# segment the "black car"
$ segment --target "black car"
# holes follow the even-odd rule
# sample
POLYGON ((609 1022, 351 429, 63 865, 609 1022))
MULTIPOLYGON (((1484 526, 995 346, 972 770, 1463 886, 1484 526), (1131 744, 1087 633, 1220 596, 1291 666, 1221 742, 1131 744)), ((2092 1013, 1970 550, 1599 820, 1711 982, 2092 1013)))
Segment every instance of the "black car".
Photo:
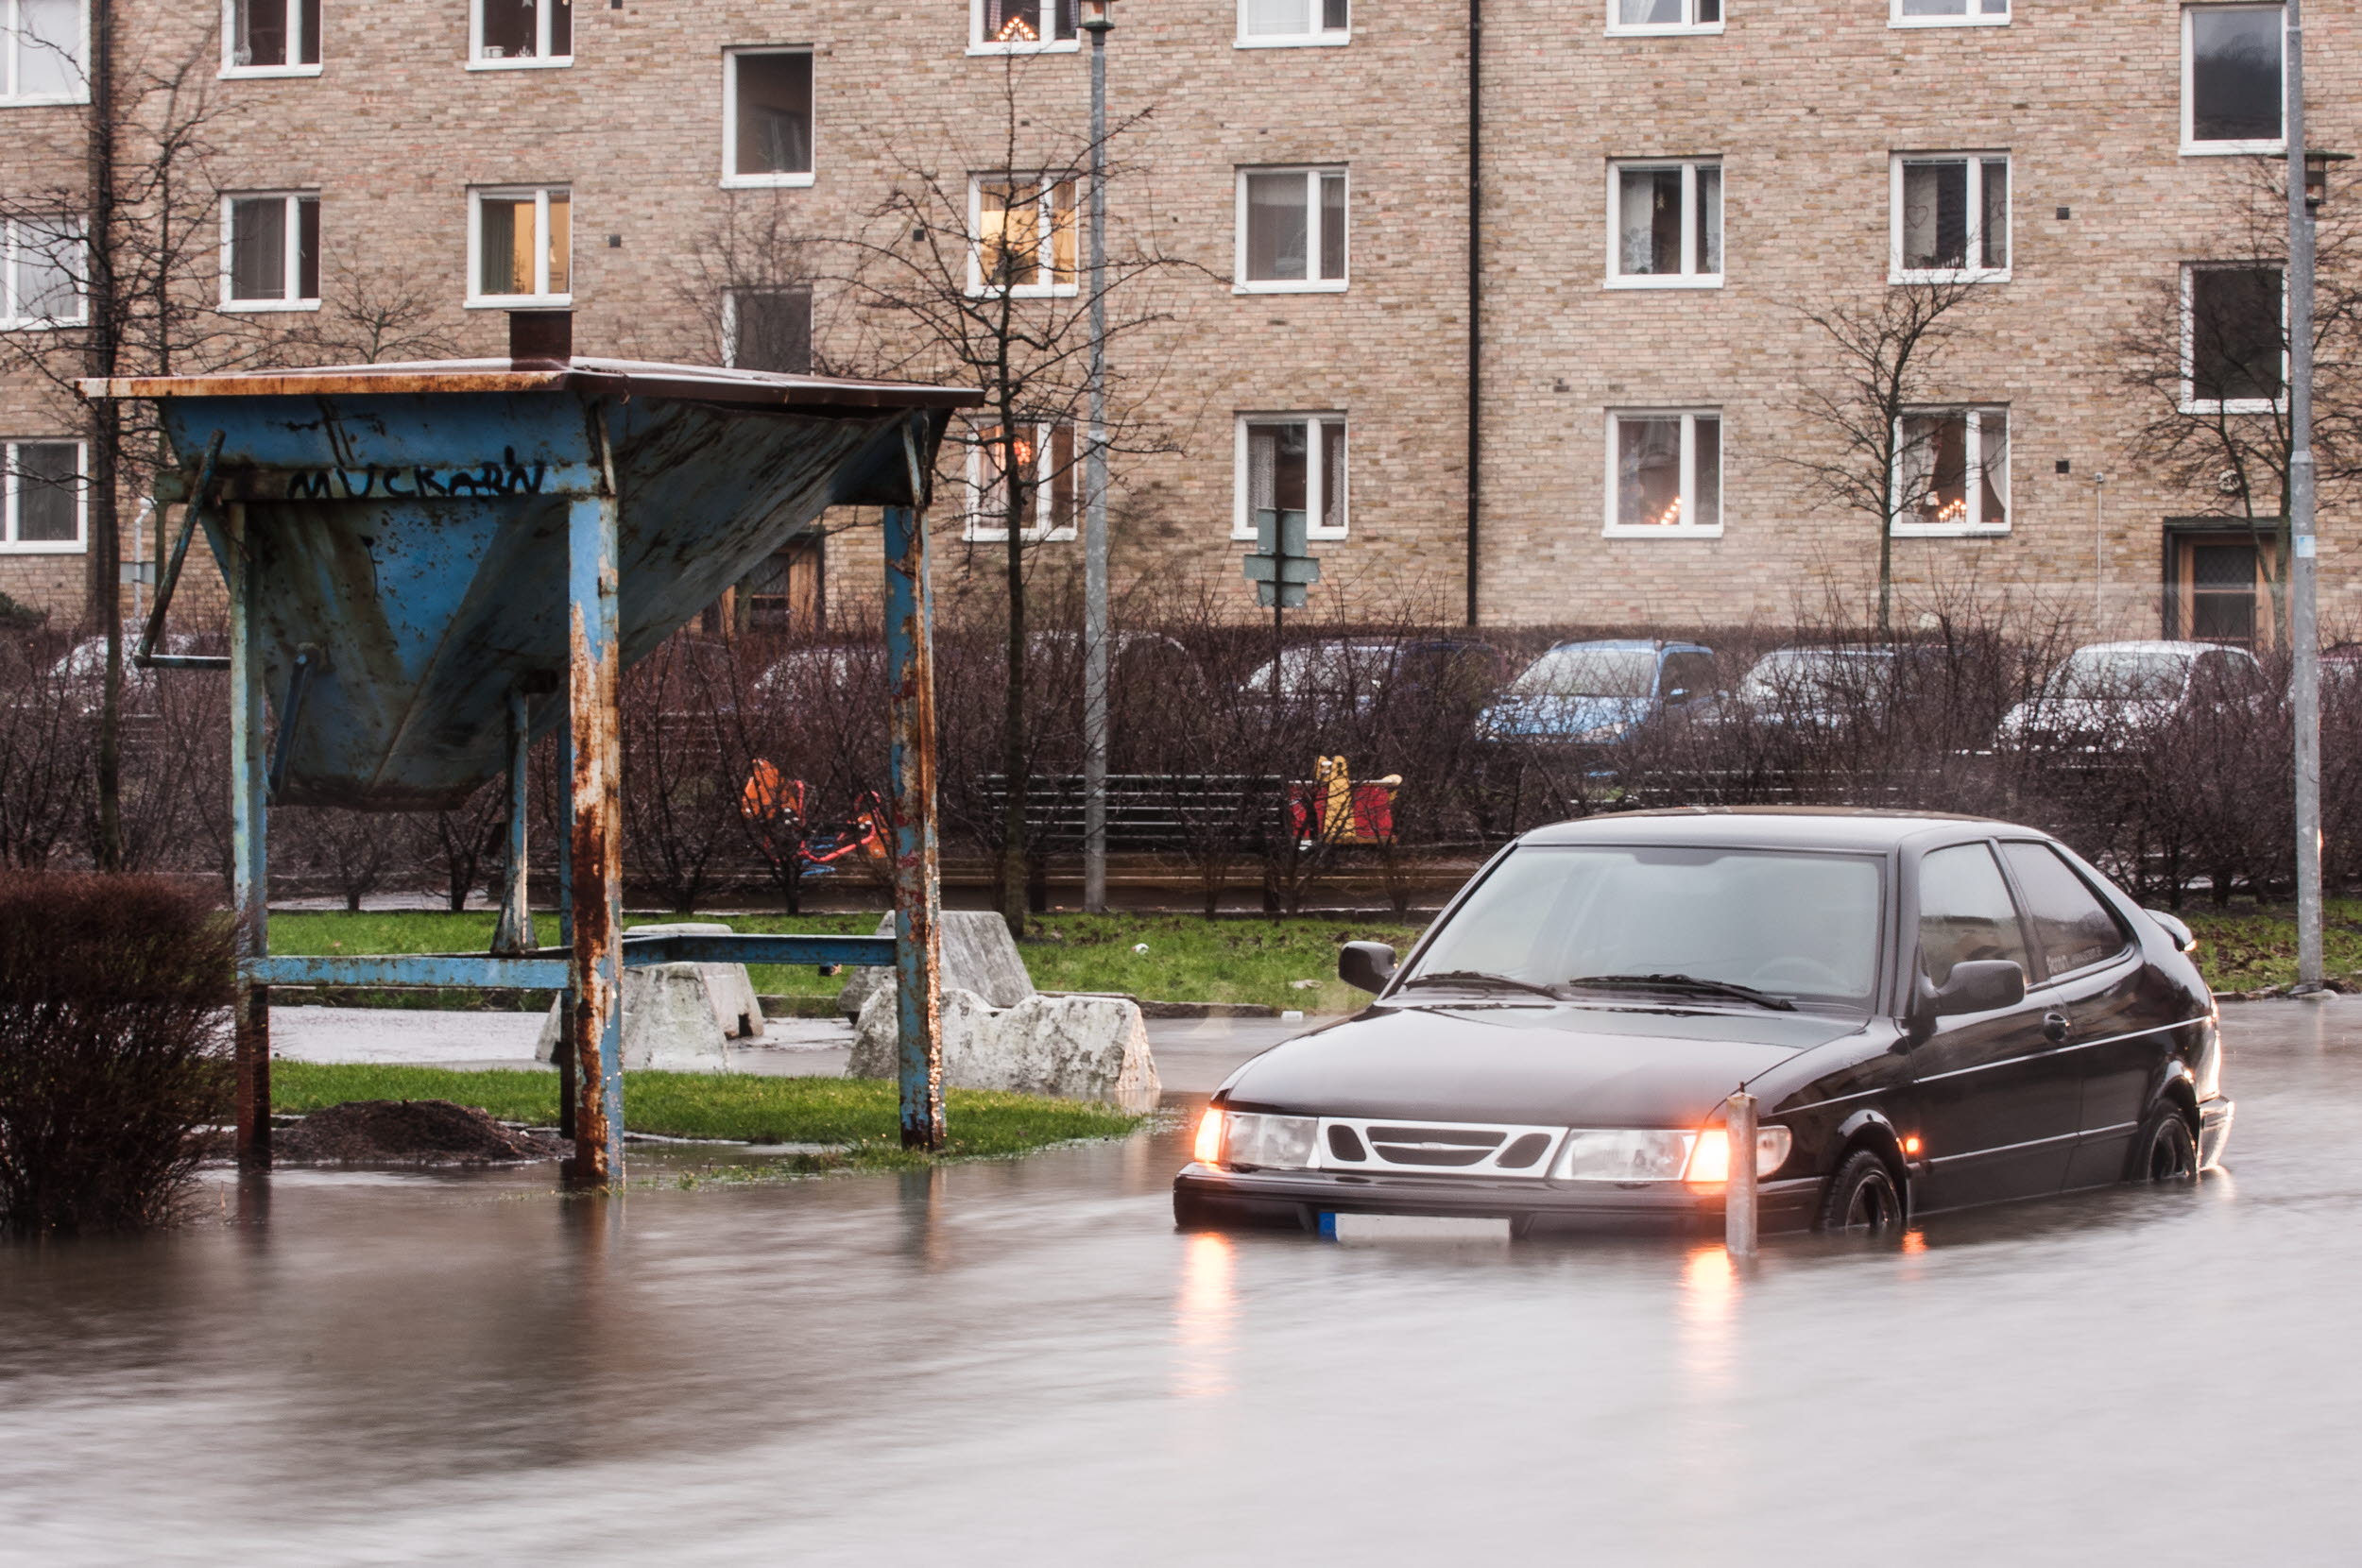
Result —
POLYGON ((1529 834, 1499 855, 1460 894, 1398 970, 1383 944, 1348 944, 1339 972, 1377 997, 1362 1012, 1256 1056, 1218 1088, 1174 1189, 1175 1219, 1186 1227, 1275 1220, 1316 1228, 1338 1213, 1506 1217, 1519 1234, 1541 1224, 1719 1225, 1730 1150, 1720 1122, 1724 1099, 1743 1087, 1758 1103, 1763 1226, 1892 1229, 1914 1214, 2130 1180, 2189 1176, 2220 1159, 2233 1114, 2221 1093, 2217 1014, 2177 919, 2136 907, 2092 867, 2044 833, 1995 822, 1934 814, 1766 809, 1632 812, 1563 824, 1529 834))

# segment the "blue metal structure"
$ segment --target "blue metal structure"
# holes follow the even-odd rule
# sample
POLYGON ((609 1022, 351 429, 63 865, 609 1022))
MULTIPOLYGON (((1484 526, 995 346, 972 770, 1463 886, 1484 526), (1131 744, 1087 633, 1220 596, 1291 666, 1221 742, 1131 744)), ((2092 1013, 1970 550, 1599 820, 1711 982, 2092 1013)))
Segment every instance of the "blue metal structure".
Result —
POLYGON ((662 962, 893 964, 898 972, 904 1141, 932 1149, 942 1142, 931 625, 923 509, 933 452, 951 410, 977 401, 959 390, 572 357, 562 314, 517 313, 508 360, 85 382, 88 397, 154 399, 180 466, 159 483, 159 504, 186 503, 186 517, 138 657, 150 666, 227 665, 231 684, 234 890, 242 953, 238 1012, 239 1153, 252 1165, 269 1160, 267 987, 287 983, 564 988, 564 1098, 577 1183, 607 1186, 622 1175, 621 968, 662 962), (619 675, 830 505, 882 506, 893 707, 896 937, 622 936, 619 675), (270 807, 294 803, 398 811, 453 806, 505 771, 512 798, 507 885, 492 953, 300 958, 269 954, 265 875, 270 807), (560 946, 534 947, 524 884, 523 766, 532 738, 557 734, 566 830, 560 848, 560 946), (154 653, 190 537, 201 528, 231 589, 228 660, 154 653), (265 707, 279 719, 265 756, 265 707))

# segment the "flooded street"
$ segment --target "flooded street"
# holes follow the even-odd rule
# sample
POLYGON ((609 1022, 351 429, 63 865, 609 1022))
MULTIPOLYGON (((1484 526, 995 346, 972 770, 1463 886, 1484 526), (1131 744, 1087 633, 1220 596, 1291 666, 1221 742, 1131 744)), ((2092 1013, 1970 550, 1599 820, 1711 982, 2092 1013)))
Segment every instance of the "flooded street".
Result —
POLYGON ((1928 1222, 1897 1248, 1781 1237, 1743 1274, 1715 1248, 1677 1242, 1335 1245, 1304 1236, 1181 1236, 1170 1229, 1166 1192, 1184 1131, 919 1174, 633 1192, 622 1204, 556 1200, 547 1174, 291 1173, 208 1188, 221 1219, 161 1239, 0 1252, 0 1562, 37 1564, 525 1562, 854 1564, 895 1553, 961 1563, 1447 1563, 1513 1549, 1533 1561, 1617 1562, 2345 1562, 2362 1370, 2346 1347, 2362 1280, 2362 999, 2227 1006, 2225 1086, 2240 1102, 2228 1172, 2189 1189, 2109 1191, 1928 1222))

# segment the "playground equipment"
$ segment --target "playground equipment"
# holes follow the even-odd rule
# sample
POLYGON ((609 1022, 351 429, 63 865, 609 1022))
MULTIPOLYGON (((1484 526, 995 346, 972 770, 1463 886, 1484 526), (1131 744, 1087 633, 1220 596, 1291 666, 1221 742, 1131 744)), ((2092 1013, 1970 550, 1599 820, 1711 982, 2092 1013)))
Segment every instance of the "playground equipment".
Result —
POLYGON ((145 668, 227 668, 231 684, 234 902, 242 938, 236 1030, 239 1157, 269 1163, 268 986, 275 984, 561 988, 568 1031, 559 1058, 575 1183, 609 1185, 623 1170, 620 968, 663 962, 895 965, 898 978, 902 1141, 930 1149, 942 1141, 931 609, 923 511, 934 452, 951 411, 978 400, 952 389, 574 357, 565 312, 513 312, 509 359, 83 382, 89 398, 154 400, 180 467, 160 479, 157 504, 184 504, 184 517, 136 657, 145 668), (634 940, 622 935, 619 676, 829 505, 883 507, 896 929, 892 938, 682 934, 634 940), (318 958, 269 954, 265 878, 268 809, 276 802, 399 811, 454 805, 505 770, 513 796, 501 929, 491 953, 318 958), (534 947, 525 912, 524 760, 534 737, 557 735, 563 785, 559 946, 534 947), (231 652, 226 659, 157 652, 191 537, 201 528, 229 585, 231 652), (266 698, 279 723, 265 755, 266 698))

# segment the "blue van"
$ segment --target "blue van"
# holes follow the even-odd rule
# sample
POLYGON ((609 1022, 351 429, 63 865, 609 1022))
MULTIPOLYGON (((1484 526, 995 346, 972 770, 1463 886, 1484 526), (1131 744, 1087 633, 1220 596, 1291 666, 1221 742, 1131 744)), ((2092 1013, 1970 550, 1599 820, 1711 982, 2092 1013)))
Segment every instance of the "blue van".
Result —
POLYGON ((1699 644, 1646 639, 1570 641, 1554 646, 1521 672, 1477 718, 1479 740, 1549 744, 1603 745, 1624 741, 1672 712, 1711 702, 1716 695, 1712 650, 1699 644))

